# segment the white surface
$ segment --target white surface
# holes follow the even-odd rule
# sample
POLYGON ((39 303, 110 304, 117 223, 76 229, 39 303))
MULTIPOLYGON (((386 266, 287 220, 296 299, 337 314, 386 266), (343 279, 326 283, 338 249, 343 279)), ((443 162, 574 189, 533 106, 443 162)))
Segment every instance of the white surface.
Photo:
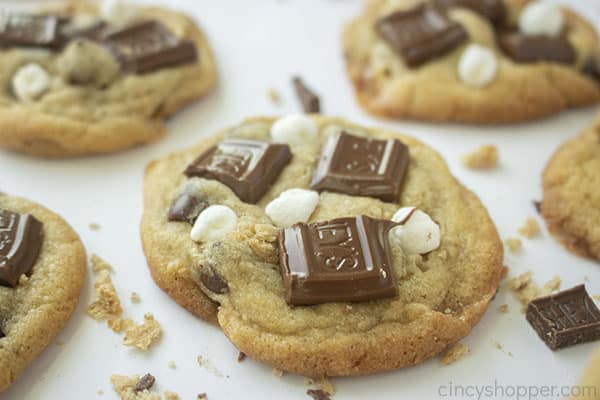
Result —
MULTIPOLYGON (((271 368, 248 359, 238 364, 236 350, 216 328, 198 320, 178 306, 154 284, 148 272, 140 244, 138 227, 142 211, 142 178, 145 165, 153 159, 193 143, 248 116, 259 114, 280 114, 300 111, 289 78, 298 73, 321 94, 324 112, 345 117, 368 126, 385 126, 417 136, 441 152, 455 174, 481 197, 496 222, 502 238, 514 236, 526 217, 533 216, 541 222, 530 202, 540 198, 540 174, 546 161, 558 145, 592 121, 595 109, 571 111, 543 121, 511 126, 488 127, 382 122, 366 115, 356 104, 344 72, 339 40, 341 25, 361 9, 361 1, 308 0, 284 1, 268 0, 170 1, 170 5, 192 12, 210 36, 219 64, 222 82, 214 95, 189 107, 169 123, 170 134, 160 143, 114 155, 62 161, 47 161, 10 153, 0 153, 0 190, 35 200, 64 216, 82 236, 89 254, 97 253, 116 268, 113 278, 127 315, 141 321, 144 312, 152 311, 165 330, 161 342, 146 355, 121 345, 122 338, 84 314, 92 292, 92 273, 88 275, 80 304, 67 328, 57 337, 65 345, 52 344, 9 391, 0 396, 3 400, 66 399, 116 399, 109 382, 110 374, 155 374, 159 390, 176 390, 183 399, 195 399, 196 393, 207 392, 210 399, 308 399, 301 376, 286 375, 281 378, 272 377, 271 368), (460 165, 460 155, 487 143, 498 144, 502 168, 491 172, 468 171, 460 165), (283 105, 272 106, 266 94, 270 86, 282 92, 283 105), (195 359, 200 354, 209 359, 213 368, 199 367, 195 359), (128 300, 131 292, 139 292, 142 302, 134 305, 128 300), (91 221, 101 224, 99 232, 88 229, 91 221), (175 360, 177 369, 168 369, 168 360, 175 360)), ((333 399, 407 399, 438 398, 440 385, 512 385, 573 385, 591 351, 599 343, 581 345, 558 352, 549 351, 526 322, 509 290, 502 289, 479 325, 464 341, 473 352, 455 365, 444 367, 435 359, 413 368, 369 377, 334 379, 338 392, 333 399), (510 304, 510 314, 500 314, 496 309, 503 303, 510 304), (503 351, 493 347, 496 340, 504 346, 503 351)), ((588 276, 587 287, 592 294, 600 294, 599 264, 568 254, 545 230, 540 238, 525 241, 522 255, 506 254, 512 276, 528 270, 535 271, 534 279, 542 284, 555 275, 562 276, 564 289, 580 283, 588 276)), ((600 3, 589 0, 578 0, 587 15, 599 21, 600 3)))

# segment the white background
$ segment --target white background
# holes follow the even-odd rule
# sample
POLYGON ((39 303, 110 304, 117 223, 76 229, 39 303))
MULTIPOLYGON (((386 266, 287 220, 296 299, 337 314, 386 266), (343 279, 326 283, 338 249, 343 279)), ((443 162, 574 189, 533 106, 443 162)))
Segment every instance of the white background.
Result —
MULTIPOLYGON (((540 175, 546 161, 558 145, 592 121, 596 109, 569 111, 551 119, 520 125, 486 127, 381 121, 367 115, 356 104, 343 67, 339 38, 343 22, 360 12, 362 1, 322 0, 243 0, 197 1, 173 0, 163 2, 193 14, 208 34, 215 51, 220 71, 220 86, 214 94, 181 112, 169 124, 169 135, 157 144, 113 155, 61 161, 43 160, 0 151, 0 190, 36 201, 63 215, 81 235, 89 254, 96 253, 115 266, 113 281, 121 297, 126 315, 140 321, 145 312, 152 312, 165 330, 159 344, 146 354, 121 345, 122 338, 84 314, 92 293, 92 273, 88 274, 79 305, 67 327, 54 342, 9 391, 0 396, 3 400, 38 399, 116 399, 109 382, 110 374, 155 374, 159 390, 176 390, 183 399, 195 399, 198 392, 207 392, 209 399, 256 398, 308 399, 302 377, 289 375, 279 378, 272 376, 271 368, 248 359, 238 364, 236 350, 216 328, 198 320, 177 305, 154 284, 148 272, 140 243, 138 227, 142 211, 142 181, 145 164, 171 151, 188 146, 248 116, 281 114, 301 111, 290 85, 291 75, 300 74, 322 97, 323 113, 344 117, 368 126, 386 126, 416 136, 440 151, 446 158, 453 172, 486 203, 503 239, 513 236, 528 216, 537 216, 531 202, 541 198, 540 175), (498 144, 502 167, 492 172, 468 171, 461 166, 459 156, 486 143, 498 144), (272 86, 282 94, 283 103, 277 107, 268 100, 267 91, 272 86), (199 354, 210 361, 211 368, 200 367, 195 360, 199 354), (140 294, 142 302, 134 305, 128 300, 132 290, 140 294), (88 225, 93 222, 101 225, 100 231, 92 231, 88 225), (168 369, 170 359, 176 362, 177 369, 168 369)), ((586 344, 553 353, 536 337, 509 291, 503 286, 484 318, 464 341, 473 352, 452 366, 442 366, 436 358, 414 368, 369 377, 332 379, 338 390, 335 399, 407 399, 434 398, 448 393, 448 385, 521 385, 574 385, 595 345, 586 344), (510 305, 510 314, 501 314, 497 310, 504 302, 510 305), (503 344, 503 350, 496 349, 494 342, 503 344)), ((535 281, 542 284, 557 274, 563 279, 563 289, 583 282, 587 275, 590 294, 600 294, 599 264, 570 255, 544 230, 542 237, 524 241, 524 251, 518 255, 507 253, 506 261, 513 276, 532 269, 535 281)), ((599 25, 600 5, 599 0, 571 0, 599 25)))

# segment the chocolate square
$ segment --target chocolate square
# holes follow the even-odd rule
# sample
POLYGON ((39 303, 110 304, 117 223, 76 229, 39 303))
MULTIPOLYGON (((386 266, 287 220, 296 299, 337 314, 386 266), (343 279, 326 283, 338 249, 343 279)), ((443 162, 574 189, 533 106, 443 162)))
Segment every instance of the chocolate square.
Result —
POLYGON ((434 4, 442 9, 447 9, 455 7, 466 8, 471 10, 481 15, 487 19, 493 24, 498 24, 502 23, 506 15, 506 7, 503 0, 435 0, 434 4))
POLYGON ((20 214, 3 209, 0 209, 0 285, 15 287, 17 284, 22 274, 29 274, 37 259, 42 243, 42 223, 29 214, 20 214))
POLYGON ((384 201, 397 202, 408 167, 410 157, 408 147, 396 139, 380 140, 355 136, 344 132, 330 136, 324 147, 319 164, 312 178, 311 188, 320 191, 324 190, 342 193, 351 195, 377 197, 384 201))
POLYGON ((286 301, 292 305, 311 305, 329 302, 357 302, 392 297, 396 295, 396 279, 392 268, 387 233, 396 224, 391 221, 375 219, 365 216, 358 216, 308 224, 300 223, 279 232, 280 269, 286 290, 286 301))
POLYGON ((600 312, 586 291, 583 284, 575 287, 549 296, 536 299, 530 302, 527 309, 526 318, 542 340, 553 350, 600 339, 600 312))
POLYGON ((33 15, 18 13, 0 13, 0 47, 23 46, 52 47, 60 46, 61 42, 58 32, 59 22, 59 18, 55 16, 45 15, 33 15))
POLYGON ((409 67, 417 67, 432 59, 443 55, 452 50, 468 39, 468 35, 465 29, 458 23, 450 19, 434 6, 425 3, 407 11, 398 11, 378 20, 375 25, 375 29, 379 34, 404 60, 409 67))
POLYGON ((124 70, 136 73, 143 73, 150 72, 167 67, 175 67, 183 64, 196 62, 197 58, 197 52, 195 44, 189 40, 183 40, 177 37, 163 25, 156 21, 142 21, 105 34, 102 38, 104 43, 115 55, 122 65, 124 70))
POLYGON ((574 64, 576 57, 575 50, 568 40, 563 37, 536 36, 526 35, 516 32, 506 32, 498 34, 498 44, 506 55, 515 61, 520 63, 547 62, 555 62, 565 64, 574 64))
POLYGON ((271 143, 251 140, 233 139, 221 141, 217 146, 210 149, 195 160, 185 169, 186 176, 194 176, 217 180, 232 189, 241 200, 250 203, 256 203, 266 192, 277 178, 285 166, 290 162, 292 155, 288 145, 271 143))

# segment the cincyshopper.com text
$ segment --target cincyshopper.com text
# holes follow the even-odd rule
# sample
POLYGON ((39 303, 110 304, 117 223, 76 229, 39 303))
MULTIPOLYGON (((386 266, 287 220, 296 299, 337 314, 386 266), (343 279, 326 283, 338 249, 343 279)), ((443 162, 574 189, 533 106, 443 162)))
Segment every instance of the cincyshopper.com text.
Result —
POLYGON ((450 382, 446 385, 442 385, 438 387, 438 394, 440 398, 457 399, 475 399, 477 400, 503 398, 521 400, 548 399, 580 399, 596 398, 599 394, 600 389, 596 386, 578 386, 544 385, 506 385, 494 380, 493 384, 483 385, 462 385, 450 382))

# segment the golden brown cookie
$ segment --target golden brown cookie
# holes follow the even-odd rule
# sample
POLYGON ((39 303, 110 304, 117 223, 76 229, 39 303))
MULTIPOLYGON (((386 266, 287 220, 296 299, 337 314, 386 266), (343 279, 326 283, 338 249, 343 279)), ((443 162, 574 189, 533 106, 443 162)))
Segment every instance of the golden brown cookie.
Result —
POLYGON ((24 46, 19 44, 23 39, 18 37, 8 42, 0 52, 0 82, 4 88, 0 96, 0 147, 40 156, 63 157, 116 151, 157 140, 165 133, 164 121, 183 107, 207 93, 215 86, 217 73, 212 54, 206 38, 193 20, 184 14, 163 8, 153 7, 137 8, 126 21, 107 20, 100 12, 95 2, 75 1, 46 12, 52 16, 59 15, 58 24, 55 20, 37 22, 58 32, 50 38, 36 36, 24 46), (126 47, 131 46, 142 53, 154 51, 166 43, 168 50, 156 56, 146 57, 141 53, 128 58, 131 53, 126 47), (120 31, 133 26, 137 28, 124 33, 120 31))
POLYGON ((598 206, 600 202, 600 117, 597 117, 593 125, 585 130, 578 136, 569 140, 559 148, 550 160, 543 174, 543 200, 541 204, 541 212, 545 219, 551 232, 555 234, 565 245, 568 249, 585 256, 600 259, 600 210, 598 206))
POLYGON ((62 218, 45 208, 30 201, 0 193, 0 376, 0 392, 4 391, 21 375, 24 370, 51 342, 66 324, 76 305, 84 281, 86 262, 85 250, 78 236, 62 218), (26 274, 19 276, 8 272, 19 266, 24 267, 27 262, 31 263, 26 270, 18 269, 26 274), (26 239, 19 243, 18 237, 26 239))
MULTIPOLYGON (((239 200, 248 194, 235 185, 227 186, 213 178, 183 175, 199 170, 200 160, 191 168, 185 167, 224 138, 267 141, 273 136, 292 138, 281 133, 272 118, 253 118, 201 142, 195 147, 172 154, 149 165, 146 172, 144 197, 145 205, 141 228, 144 249, 152 275, 159 286, 179 303, 199 317, 214 321, 218 303, 218 322, 232 343, 245 354, 283 370, 314 376, 361 375, 410 366, 430 358, 467 335, 483 314, 498 288, 503 252, 495 227, 477 197, 461 185, 451 174, 442 158, 434 151, 415 139, 387 131, 363 128, 340 119, 312 116, 308 122, 287 124, 287 132, 307 132, 314 123, 314 139, 290 145, 292 157, 271 185, 255 204, 239 200), (401 206, 415 206, 429 214, 441 232, 441 244, 422 256, 390 240, 391 273, 397 280, 397 293, 382 299, 353 302, 335 302, 306 306, 291 306, 286 301, 286 289, 282 278, 275 213, 264 210, 284 191, 294 188, 308 189, 323 146, 342 131, 359 138, 398 139, 407 146, 410 154, 402 193, 385 203, 377 198, 319 190, 318 202, 308 222, 363 215, 388 221, 401 206), (217 222, 212 221, 213 230, 202 230, 209 208, 226 206, 238 216, 234 227, 219 232, 220 239, 209 236, 233 221, 221 212, 217 222), (193 196, 200 201, 182 208, 181 197, 193 196), (202 210, 192 226, 185 218, 202 210), (177 210, 187 212, 173 214, 174 203, 177 210)), ((240 172, 233 167, 244 153, 235 151, 217 160, 221 167, 240 172)), ((305 206, 302 199, 288 208, 296 210, 305 206)), ((386 150, 381 160, 396 156, 386 150)), ((360 163, 347 168, 361 170, 360 163)), ((401 172, 391 179, 401 179, 401 172)))
MULTIPOLYGON (((492 0, 485 2, 462 0, 368 0, 364 12, 347 26, 343 33, 343 47, 348 75, 353 83, 358 101, 368 111, 379 116, 437 121, 455 121, 485 123, 502 123, 524 121, 549 116, 567 108, 590 105, 600 100, 600 69, 598 36, 593 26, 569 9, 562 8, 563 32, 556 38, 557 44, 545 37, 527 35, 520 43, 539 41, 526 48, 507 48, 515 43, 505 32, 518 33, 518 22, 525 7, 534 1, 524 0, 492 0), (425 18, 435 22, 442 33, 430 34, 435 28, 425 26, 416 18, 407 18, 402 12, 418 14, 419 7, 429 10, 425 18), (534 49, 562 60, 540 62, 525 59, 532 56, 534 49), (403 40, 393 34, 398 27, 405 30, 403 40), (482 10, 465 7, 466 3, 479 4, 482 10), (415 45, 410 38, 425 42, 429 45, 415 45), (414 32, 425 31, 423 37, 414 32)), ((527 22, 533 29, 543 30, 545 23, 537 11, 527 22)))

